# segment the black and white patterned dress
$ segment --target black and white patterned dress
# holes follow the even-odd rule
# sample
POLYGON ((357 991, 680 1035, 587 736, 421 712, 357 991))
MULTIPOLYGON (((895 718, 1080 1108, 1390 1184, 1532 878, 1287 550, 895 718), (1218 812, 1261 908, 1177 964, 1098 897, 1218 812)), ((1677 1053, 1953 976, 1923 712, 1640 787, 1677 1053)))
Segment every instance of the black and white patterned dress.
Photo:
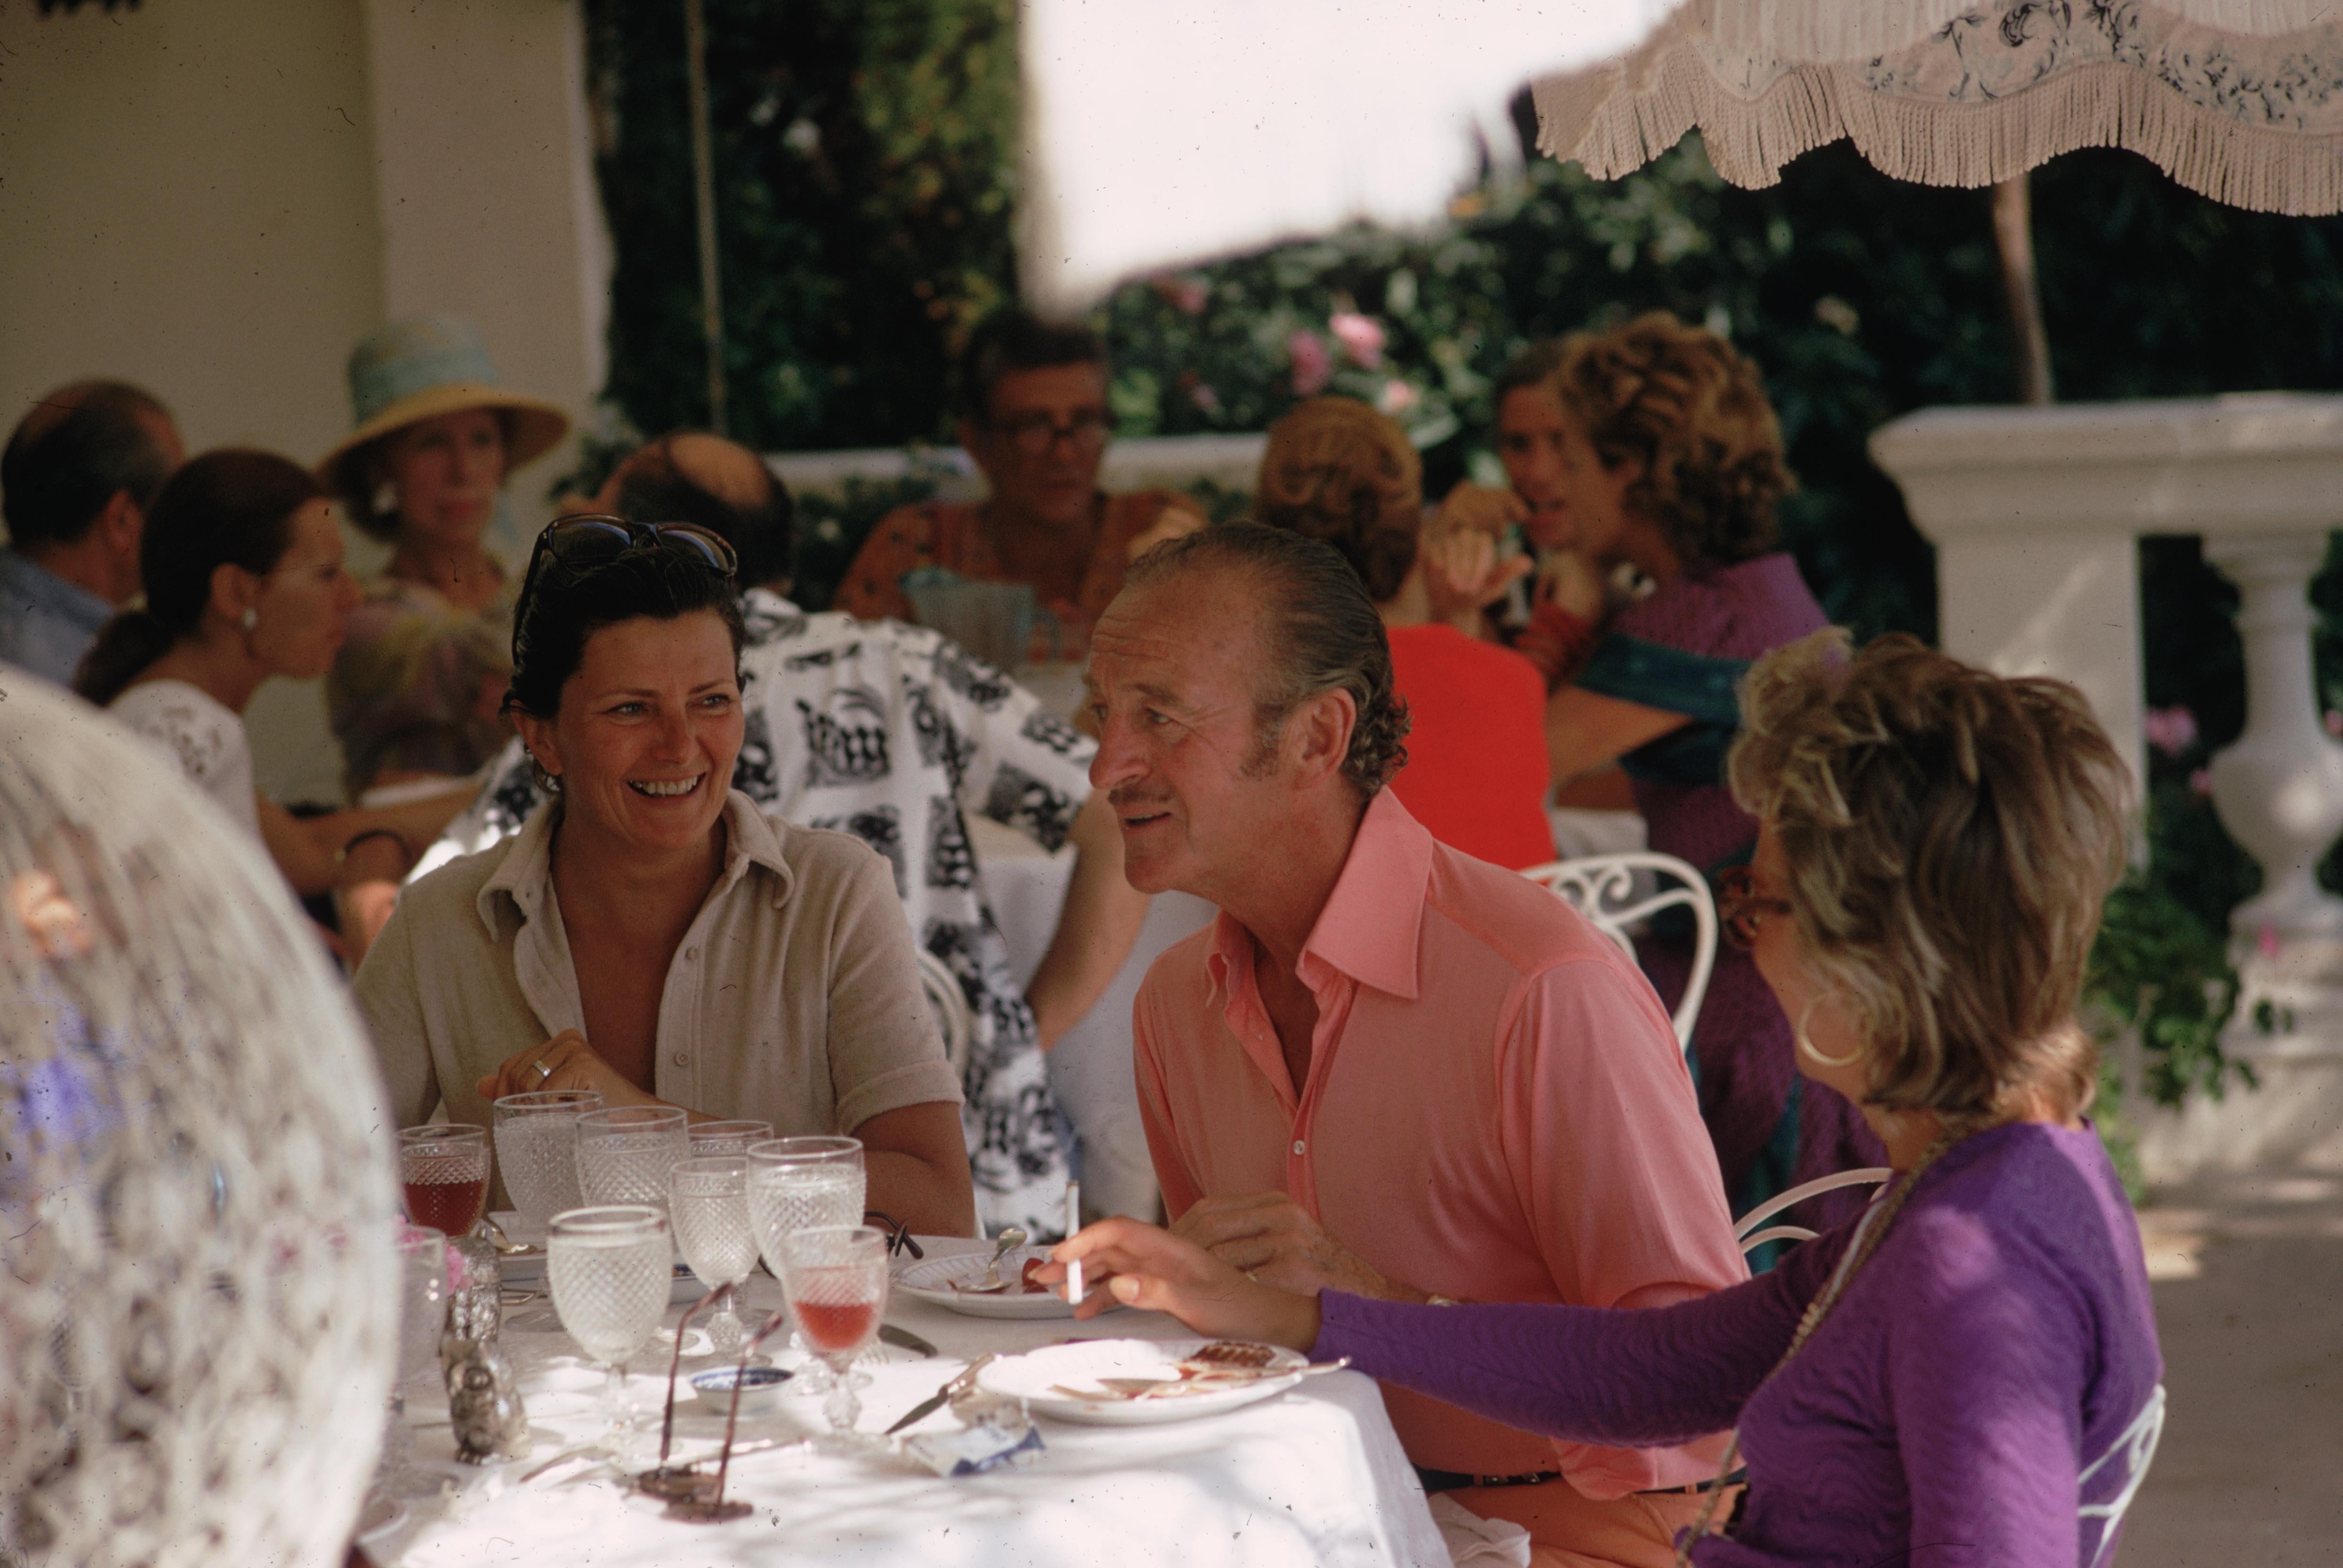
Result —
MULTIPOLYGON (((1008 949, 984 899, 963 813, 973 809, 1057 850, 1090 790, 1087 769, 1095 746, 1044 708, 1034 695, 934 631, 893 621, 861 621, 840 613, 807 614, 769 590, 751 588, 741 600, 749 635, 742 657, 747 728, 732 785, 763 808, 802 826, 843 830, 861 839, 890 861, 914 937, 957 975, 974 1018, 961 1108, 980 1217, 990 1231, 1013 1222, 1038 1234, 1060 1231, 1069 1168, 1068 1129, 1051 1099, 1032 1014, 1011 974, 1008 949)), ((542 798, 518 741, 508 747, 478 801, 453 825, 419 869, 486 847, 517 829, 542 798)))

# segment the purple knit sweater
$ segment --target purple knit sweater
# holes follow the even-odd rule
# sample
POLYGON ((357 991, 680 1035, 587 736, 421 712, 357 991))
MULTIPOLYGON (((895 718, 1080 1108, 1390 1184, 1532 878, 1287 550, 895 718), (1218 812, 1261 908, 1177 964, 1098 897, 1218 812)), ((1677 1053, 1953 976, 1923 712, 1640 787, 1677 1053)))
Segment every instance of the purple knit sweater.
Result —
POLYGON ((2120 1459, 2080 1486, 2077 1477, 2135 1421, 2162 1374, 2137 1223, 2094 1132, 2019 1123, 1973 1135, 1936 1161, 1825 1323, 1778 1378, 1765 1379, 1852 1237, 1853 1222, 1793 1251, 1782 1267, 1742 1285, 1667 1308, 1635 1311, 1545 1305, 1418 1307, 1324 1293, 1317 1359, 1351 1354, 1361 1370, 1514 1425, 1577 1442, 1617 1445, 1670 1444, 1738 1424, 1750 1482, 1744 1514, 1730 1537, 1704 1541, 1694 1554, 1702 1568, 1830 1564, 1836 1568, 2087 1568, 2100 1546, 2098 1521, 2078 1521, 2078 1503, 2108 1502, 2125 1484, 2120 1459))

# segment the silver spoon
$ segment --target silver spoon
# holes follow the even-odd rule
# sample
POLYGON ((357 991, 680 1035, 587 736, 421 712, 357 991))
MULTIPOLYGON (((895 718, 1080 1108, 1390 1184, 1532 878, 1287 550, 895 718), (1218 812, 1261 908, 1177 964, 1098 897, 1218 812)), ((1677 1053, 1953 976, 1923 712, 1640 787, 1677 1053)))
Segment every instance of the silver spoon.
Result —
POLYGON ((1001 1231, 995 1240, 995 1249, 982 1279, 976 1284, 959 1287, 964 1293, 998 1293, 1007 1290, 1009 1284, 1001 1278, 1000 1265, 1003 1256, 1028 1241, 1028 1232, 1021 1227, 1011 1226, 1001 1231))

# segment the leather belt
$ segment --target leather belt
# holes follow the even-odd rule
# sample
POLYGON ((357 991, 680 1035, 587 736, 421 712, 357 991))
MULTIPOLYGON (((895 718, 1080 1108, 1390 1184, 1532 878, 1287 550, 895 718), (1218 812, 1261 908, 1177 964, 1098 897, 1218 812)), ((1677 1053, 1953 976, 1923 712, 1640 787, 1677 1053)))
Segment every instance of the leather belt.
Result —
MULTIPOLYGON (((1427 1495, 1468 1488, 1503 1488, 1535 1485, 1563 1479, 1563 1472, 1550 1471, 1503 1475, 1449 1472, 1418 1465, 1413 1467, 1427 1495)), ((1647 1489, 1638 1495, 1696 1495, 1746 1483, 1745 1468, 1726 1476, 1679 1486, 1647 1489)))

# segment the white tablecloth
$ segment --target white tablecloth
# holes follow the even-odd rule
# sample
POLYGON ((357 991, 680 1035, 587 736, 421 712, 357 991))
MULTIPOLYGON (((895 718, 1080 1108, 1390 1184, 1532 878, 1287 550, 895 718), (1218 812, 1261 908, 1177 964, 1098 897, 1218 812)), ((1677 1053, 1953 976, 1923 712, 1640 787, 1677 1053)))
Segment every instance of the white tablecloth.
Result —
MULTIPOLYGON (((1183 892, 1157 894, 1129 960, 1097 1003, 1060 1041, 1048 1058, 1051 1092, 1075 1129, 1085 1206, 1099 1213, 1122 1213, 1151 1220, 1158 1217, 1157 1190, 1139 1113, 1131 1062, 1131 1017, 1134 997, 1149 966, 1161 952, 1213 919, 1214 906, 1183 892)), ((1051 855, 1015 830, 979 816, 969 824, 985 894, 1006 940, 1018 984, 1028 983, 1055 930, 1075 857, 1071 847, 1051 855)))
MULTIPOLYGON (((716 1526, 670 1521, 659 1503, 625 1488, 611 1472, 556 1472, 528 1486, 505 1484, 594 1428, 591 1394, 598 1382, 565 1335, 511 1328, 504 1342, 518 1366, 538 1444, 535 1457, 484 1472, 434 1465, 453 1453, 444 1407, 427 1379, 410 1392, 417 1460, 430 1472, 462 1475, 468 1489, 451 1498, 414 1502, 415 1518, 368 1551, 386 1568, 465 1568, 509 1563, 602 1568, 832 1563, 1041 1568, 1284 1568, 1303 1563, 1363 1568, 1447 1568, 1448 1554, 1371 1381, 1351 1372, 1311 1378, 1293 1391, 1228 1414, 1151 1428, 1105 1429, 1041 1421, 1046 1452, 1024 1468, 945 1481, 899 1458, 848 1461, 795 1452, 745 1454, 734 1462, 727 1493, 755 1504, 749 1518, 716 1526)), ((871 1368, 860 1427, 880 1432, 984 1349, 1013 1352, 1073 1337, 1173 1337, 1185 1332, 1166 1316, 1123 1311, 1088 1322, 976 1320, 898 1295, 886 1316, 940 1347, 944 1359, 893 1358, 871 1368)), ((820 1400, 791 1397, 779 1413, 741 1420, 742 1439, 819 1430, 820 1400)), ((687 1397, 678 1408, 679 1460, 713 1453, 723 1424, 687 1397)), ((666 1352, 644 1355, 629 1382, 655 1442, 666 1352)), ((760 1276, 751 1294, 771 1306, 779 1292, 760 1276)), ((687 1357, 685 1374, 717 1362, 687 1357)), ((948 1410, 922 1423, 949 1427, 948 1410)))

